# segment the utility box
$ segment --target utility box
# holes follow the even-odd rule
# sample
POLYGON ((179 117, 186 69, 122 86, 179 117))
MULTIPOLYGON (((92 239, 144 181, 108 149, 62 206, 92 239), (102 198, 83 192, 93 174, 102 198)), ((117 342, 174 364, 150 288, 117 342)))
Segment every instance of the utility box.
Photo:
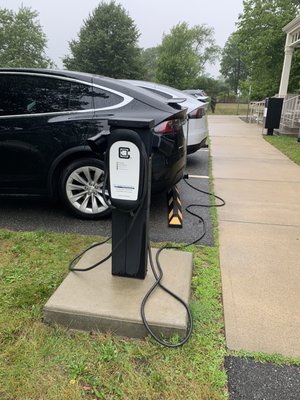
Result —
POLYGON ((273 133, 274 129, 278 129, 280 125, 281 116, 283 104, 283 98, 277 98, 271 97, 273 98, 266 98, 265 103, 265 113, 264 111, 265 122, 264 126, 267 130, 267 135, 273 135, 273 133))

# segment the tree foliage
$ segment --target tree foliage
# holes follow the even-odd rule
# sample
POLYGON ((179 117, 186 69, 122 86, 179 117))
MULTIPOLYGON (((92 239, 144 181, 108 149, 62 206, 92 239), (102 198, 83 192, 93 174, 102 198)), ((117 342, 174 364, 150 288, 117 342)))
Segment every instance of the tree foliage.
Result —
POLYGON ((230 86, 231 90, 233 90, 236 95, 240 86, 240 82, 246 79, 248 74, 245 64, 242 60, 242 55, 241 50, 239 45, 239 41, 237 33, 233 33, 228 39, 224 47, 222 53, 220 73, 226 78, 230 86))
POLYGON ((225 82, 224 79, 216 79, 206 75, 201 75, 203 76, 198 77, 195 82, 194 84, 194 88, 201 89, 205 91, 209 96, 220 96, 221 93, 225 93, 229 96, 231 92, 230 86, 229 86, 228 82, 225 82))
POLYGON ((64 58, 64 65, 69 69, 76 70, 103 75, 115 78, 139 78, 141 74, 142 68, 140 50, 136 44, 140 35, 133 21, 122 6, 112 1, 109 3, 102 2, 84 22, 83 26, 80 30, 77 40, 72 40, 69 44, 71 55, 64 58))
POLYGON ((215 44, 213 36, 214 32, 213 28, 208 27, 204 25, 197 25, 190 29, 186 22, 182 22, 173 27, 170 33, 164 36, 162 43, 158 48, 157 67, 157 78, 159 82, 181 89, 192 87, 196 78, 203 72, 204 66, 207 62, 212 63, 215 61, 219 54, 220 49, 215 44))
POLYGON ((158 80, 156 76, 157 72, 157 68, 158 52, 159 52, 158 47, 152 47, 150 48, 142 49, 141 55, 143 67, 144 67, 144 74, 143 79, 145 80, 154 82, 158 80))
POLYGON ((242 52, 242 59, 249 70, 250 80, 253 96, 257 98, 261 98, 278 93, 284 57, 284 49, 286 36, 282 29, 285 25, 295 18, 299 11, 299 7, 290 1, 282 0, 243 0, 244 8, 243 13, 239 17, 237 34, 239 39, 239 46, 242 52))
POLYGON ((37 67, 46 68, 53 65, 50 59, 46 57, 45 52, 47 41, 46 37, 38 20, 38 13, 27 7, 19 7, 18 13, 7 9, 0 9, 0 67, 37 67))

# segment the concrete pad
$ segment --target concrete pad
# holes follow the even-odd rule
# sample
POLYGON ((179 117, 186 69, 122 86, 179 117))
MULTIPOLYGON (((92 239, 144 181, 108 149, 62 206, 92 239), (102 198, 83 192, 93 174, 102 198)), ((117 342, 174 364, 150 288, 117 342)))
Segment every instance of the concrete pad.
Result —
MULTIPOLYGON (((100 266, 90 271, 84 272, 71 272, 65 279, 48 301, 44 307, 43 314, 44 323, 59 324, 71 329, 91 331, 111 332, 121 336, 136 337, 141 338, 146 336, 147 332, 141 320, 140 311, 141 303, 146 293, 154 282, 154 278, 150 266, 145 280, 111 276, 111 259, 100 266)), ((146 316, 150 326, 157 332, 168 337, 175 333, 184 336, 187 328, 187 317, 185 308, 173 298, 161 289, 157 288, 150 297, 146 307, 146 316)), ((190 295, 192 272, 192 253, 172 250, 164 250, 161 254, 160 259, 164 274, 162 283, 188 303, 190 295)), ((90 250, 78 263, 77 267, 84 268, 104 258, 111 250, 111 246, 106 244, 90 250)), ((157 250, 153 249, 153 255, 154 259, 157 250)))
POLYGON ((226 339, 228 348, 236 350, 259 351, 269 353, 280 353, 287 356, 300 356, 300 259, 299 255, 300 243, 300 227, 292 227, 256 224, 221 222, 220 227, 220 252, 225 320, 226 339))
POLYGON ((219 209, 218 217, 220 221, 234 221, 281 225, 300 226, 300 183, 244 180, 226 179, 215 179, 214 183, 215 193, 226 200, 226 206, 219 209))
POLYGON ((255 159, 245 157, 228 159, 230 158, 215 157, 213 156, 213 176, 216 178, 224 178, 245 179, 273 181, 279 181, 300 182, 299 166, 293 163, 289 160, 255 159))

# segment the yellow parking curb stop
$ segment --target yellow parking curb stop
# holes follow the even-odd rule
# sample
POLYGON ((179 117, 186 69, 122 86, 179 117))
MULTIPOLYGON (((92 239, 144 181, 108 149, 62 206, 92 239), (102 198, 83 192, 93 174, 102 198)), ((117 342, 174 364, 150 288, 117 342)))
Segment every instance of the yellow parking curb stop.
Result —
POLYGON ((169 190, 167 195, 168 203, 168 225, 169 227, 182 228, 183 224, 183 217, 182 213, 181 202, 179 192, 179 191, 176 185, 173 188, 169 190))

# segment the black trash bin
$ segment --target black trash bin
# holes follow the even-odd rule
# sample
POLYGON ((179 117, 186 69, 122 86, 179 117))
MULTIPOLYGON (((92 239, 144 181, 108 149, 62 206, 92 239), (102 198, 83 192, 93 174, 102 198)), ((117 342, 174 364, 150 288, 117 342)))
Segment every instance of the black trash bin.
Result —
POLYGON ((264 126, 267 130, 267 135, 273 135, 273 133, 274 129, 278 129, 280 125, 281 116, 283 104, 283 98, 277 98, 274 97, 270 98, 266 98, 265 103, 265 122, 264 126))

